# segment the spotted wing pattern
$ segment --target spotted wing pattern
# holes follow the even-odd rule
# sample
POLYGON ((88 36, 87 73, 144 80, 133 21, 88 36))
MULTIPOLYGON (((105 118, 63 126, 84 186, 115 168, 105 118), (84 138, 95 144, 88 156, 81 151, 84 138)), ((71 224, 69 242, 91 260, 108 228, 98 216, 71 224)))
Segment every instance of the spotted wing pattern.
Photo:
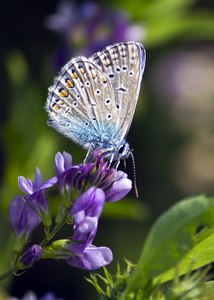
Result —
MULTIPOLYGON (((115 101, 115 109, 117 112, 117 129, 121 130, 122 127, 121 138, 124 138, 128 132, 130 126, 132 121, 138 99, 140 88, 142 76, 144 71, 146 54, 144 48, 140 43, 132 42, 128 42, 126 43, 121 43, 108 46, 102 51, 97 53, 93 55, 90 59, 99 66, 104 74, 110 79, 112 87, 114 91, 115 101)), ((119 133, 115 130, 115 134, 119 133)))
POLYGON ((49 114, 49 125, 70 138, 75 142, 87 148, 91 145, 95 148, 100 147, 106 150, 111 149, 112 152, 119 147, 127 134, 132 121, 139 94, 140 86, 145 63, 145 51, 141 44, 133 42, 126 42, 108 46, 102 51, 95 54, 89 58, 83 57, 77 57, 70 60, 61 70, 59 74, 55 79, 54 84, 49 88, 49 92, 46 107, 49 114))
POLYGON ((105 130, 104 126, 113 119, 117 119, 116 111, 114 110, 115 104, 114 92, 110 83, 110 81, 105 75, 95 64, 84 57, 78 57, 68 62, 62 69, 59 75, 55 80, 54 85, 49 88, 49 93, 47 103, 47 108, 50 118, 49 125, 53 127, 84 147, 91 143, 96 142, 102 135, 105 130))

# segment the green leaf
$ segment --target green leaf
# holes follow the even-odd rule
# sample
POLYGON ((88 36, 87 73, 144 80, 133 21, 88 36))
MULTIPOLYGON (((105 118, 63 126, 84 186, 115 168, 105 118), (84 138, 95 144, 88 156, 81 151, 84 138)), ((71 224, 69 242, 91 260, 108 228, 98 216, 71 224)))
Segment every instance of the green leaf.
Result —
POLYGON ((214 40, 214 32, 213 28, 214 24, 214 16, 211 10, 205 9, 194 9, 195 0, 158 0, 152 1, 146 0, 142 1, 140 0, 111 2, 117 9, 121 9, 121 7, 129 13, 130 17, 135 23, 137 26, 141 26, 142 30, 142 40, 146 47, 152 47, 159 46, 171 41, 199 39, 206 40, 214 40))
POLYGON ((214 281, 209 281, 204 283, 203 296, 199 299, 202 300, 214 299, 214 281))
POLYGON ((175 273, 178 273, 178 275, 182 275, 186 273, 204 266, 213 262, 214 260, 214 233, 208 237, 204 240, 202 241, 198 244, 185 255, 179 262, 178 267, 171 268, 171 269, 155 278, 155 282, 162 283, 168 281, 174 278, 175 277, 175 273))
POLYGON ((121 7, 125 10, 129 12, 129 14, 135 18, 141 18, 139 19, 158 17, 158 16, 162 16, 162 18, 169 14, 174 15, 176 15, 181 11, 187 10, 193 3, 194 5, 195 0, 153 0, 155 1, 147 0, 138 0, 128 1, 121 0, 117 1, 111 1, 114 6, 118 8, 116 9, 121 9, 121 7))
MULTIPOLYGON (((141 257, 140 262, 148 271, 148 275, 151 276, 155 275, 161 272, 162 270, 167 269, 173 265, 194 246, 194 241, 191 235, 194 233, 198 226, 210 223, 210 217, 213 217, 214 211, 214 199, 203 196, 199 196, 184 200, 175 205, 162 215, 153 226, 145 243, 141 257)), ((214 222, 213 218, 212 222, 214 222)))
POLYGON ((214 40, 214 30, 213 32, 214 25, 214 15, 206 12, 195 12, 195 13, 171 15, 171 14, 161 18, 154 18, 144 19, 145 35, 145 44, 150 47, 155 46, 166 43, 171 40, 189 39, 193 39, 214 40))
POLYGON ((128 284, 127 291, 128 292, 143 284, 147 280, 153 279, 159 275, 167 271, 167 277, 163 277, 164 281, 172 278, 172 275, 179 261, 183 262, 179 268, 179 272, 183 274, 197 268, 208 264, 214 260, 214 238, 212 230, 196 235, 196 231, 201 225, 205 226, 209 226, 213 225, 214 219, 214 199, 203 196, 197 196, 195 197, 183 200, 161 215, 152 228, 147 238, 137 267, 133 273, 128 284))

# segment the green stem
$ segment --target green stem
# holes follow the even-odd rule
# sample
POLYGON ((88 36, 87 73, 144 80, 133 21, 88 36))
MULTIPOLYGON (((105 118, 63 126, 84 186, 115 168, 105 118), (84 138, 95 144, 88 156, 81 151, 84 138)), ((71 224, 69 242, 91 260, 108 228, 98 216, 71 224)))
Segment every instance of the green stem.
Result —
POLYGON ((138 283, 139 277, 140 272, 141 274, 141 269, 138 264, 138 266, 134 269, 134 271, 127 283, 127 284, 126 288, 122 294, 118 299, 119 300, 125 300, 129 299, 128 296, 131 292, 134 292, 138 283))
POLYGON ((61 223, 57 224, 54 228, 43 240, 40 244, 41 247, 43 247, 47 245, 47 244, 55 235, 65 224, 67 219, 67 214, 63 219, 61 223))
MULTIPOLYGON (((61 223, 57 224, 54 228, 43 240, 40 244, 42 247, 46 245, 55 235, 64 225, 65 224, 67 219, 67 214, 63 219, 61 223)), ((5 273, 0 274, 0 281, 2 281, 7 278, 11 276, 20 269, 21 269, 21 267, 18 262, 17 264, 13 265, 11 268, 4 272, 5 273)))
MULTIPOLYGON (((43 246, 45 246, 54 236, 63 226, 65 223, 67 219, 67 215, 62 221, 61 223, 57 224, 53 230, 44 238, 40 245, 43 246)), ((11 268, 4 272, 5 273, 0 274, 0 281, 2 281, 11 276, 20 269, 19 263, 16 264, 11 267, 11 268)))
POLYGON ((18 271, 19 268, 18 265, 15 265, 13 266, 5 272, 1 274, 0 275, 0 281, 2 281, 11 276, 17 271, 18 271))

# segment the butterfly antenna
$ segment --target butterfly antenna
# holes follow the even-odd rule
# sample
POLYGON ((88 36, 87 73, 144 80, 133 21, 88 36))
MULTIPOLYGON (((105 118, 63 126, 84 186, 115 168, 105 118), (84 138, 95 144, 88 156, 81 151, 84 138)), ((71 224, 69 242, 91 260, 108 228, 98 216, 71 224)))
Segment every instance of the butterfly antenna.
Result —
POLYGON ((136 166, 134 156, 132 152, 132 150, 130 153, 132 161, 133 167, 133 173, 134 179, 133 177, 134 189, 136 197, 137 198, 139 197, 138 188, 137 190, 136 175, 136 166))

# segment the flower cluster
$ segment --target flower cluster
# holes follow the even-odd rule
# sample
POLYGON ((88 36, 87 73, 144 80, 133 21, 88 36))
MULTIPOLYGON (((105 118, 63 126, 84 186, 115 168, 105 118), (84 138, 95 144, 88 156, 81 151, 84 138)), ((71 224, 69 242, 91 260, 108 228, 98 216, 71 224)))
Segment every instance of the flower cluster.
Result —
POLYGON ((103 48, 108 44, 110 44, 122 41, 137 40, 142 40, 143 34, 142 26, 138 24, 132 24, 129 17, 128 12, 120 10, 114 10, 99 3, 94 1, 91 1, 76 5, 70 1, 66 0, 62 0, 59 4, 56 13, 51 15, 46 18, 45 23, 46 27, 58 33, 64 42, 60 47, 56 55, 55 64, 57 69, 69 59, 71 55, 74 56, 82 50, 82 54, 86 56, 103 48))
POLYGON ((48 205, 48 201, 46 197, 46 189, 52 187, 57 181, 57 177, 54 177, 43 183, 42 182, 42 176, 40 171, 37 167, 34 182, 29 179, 24 178, 23 176, 19 176, 18 181, 19 188, 27 195, 23 196, 18 196, 13 199, 10 206, 10 218, 11 224, 15 231, 18 236, 26 235, 27 239, 32 231, 42 220, 44 225, 48 227, 51 225, 51 221, 50 216, 48 205))
POLYGON ((99 218, 103 210, 105 202, 111 202, 119 200, 129 192, 132 186, 132 182, 127 177, 125 173, 110 167, 109 162, 104 161, 102 150, 95 150, 84 163, 76 165, 72 165, 72 159, 71 155, 65 152, 56 154, 55 159, 55 163, 56 175, 43 183, 41 173, 37 167, 34 182, 21 176, 18 178, 19 187, 26 195, 15 197, 12 201, 10 207, 10 221, 13 229, 19 239, 19 246, 21 243, 19 262, 23 268, 27 268, 41 258, 49 258, 62 259, 66 260, 69 265, 79 268, 90 270, 94 270, 106 265, 112 261, 113 257, 111 250, 106 247, 98 247, 92 244, 97 232, 99 218), (47 195, 47 189, 51 188, 57 186, 62 200, 59 203, 59 208, 54 223, 49 207, 49 201, 47 195), (29 241, 32 232, 41 222, 44 226, 46 236, 40 244, 32 245, 23 255, 21 251, 26 242, 29 241), (66 223, 70 224, 72 228, 72 238, 68 239, 53 240, 54 236, 62 227, 66 223))
MULTIPOLYGON (((24 294, 24 295, 20 300, 64 300, 61 298, 56 298, 56 297, 53 293, 49 292, 44 295, 40 298, 37 298, 36 294, 34 292, 30 291, 29 291, 24 294)), ((19 300, 18 298, 11 297, 7 300, 19 300)))

